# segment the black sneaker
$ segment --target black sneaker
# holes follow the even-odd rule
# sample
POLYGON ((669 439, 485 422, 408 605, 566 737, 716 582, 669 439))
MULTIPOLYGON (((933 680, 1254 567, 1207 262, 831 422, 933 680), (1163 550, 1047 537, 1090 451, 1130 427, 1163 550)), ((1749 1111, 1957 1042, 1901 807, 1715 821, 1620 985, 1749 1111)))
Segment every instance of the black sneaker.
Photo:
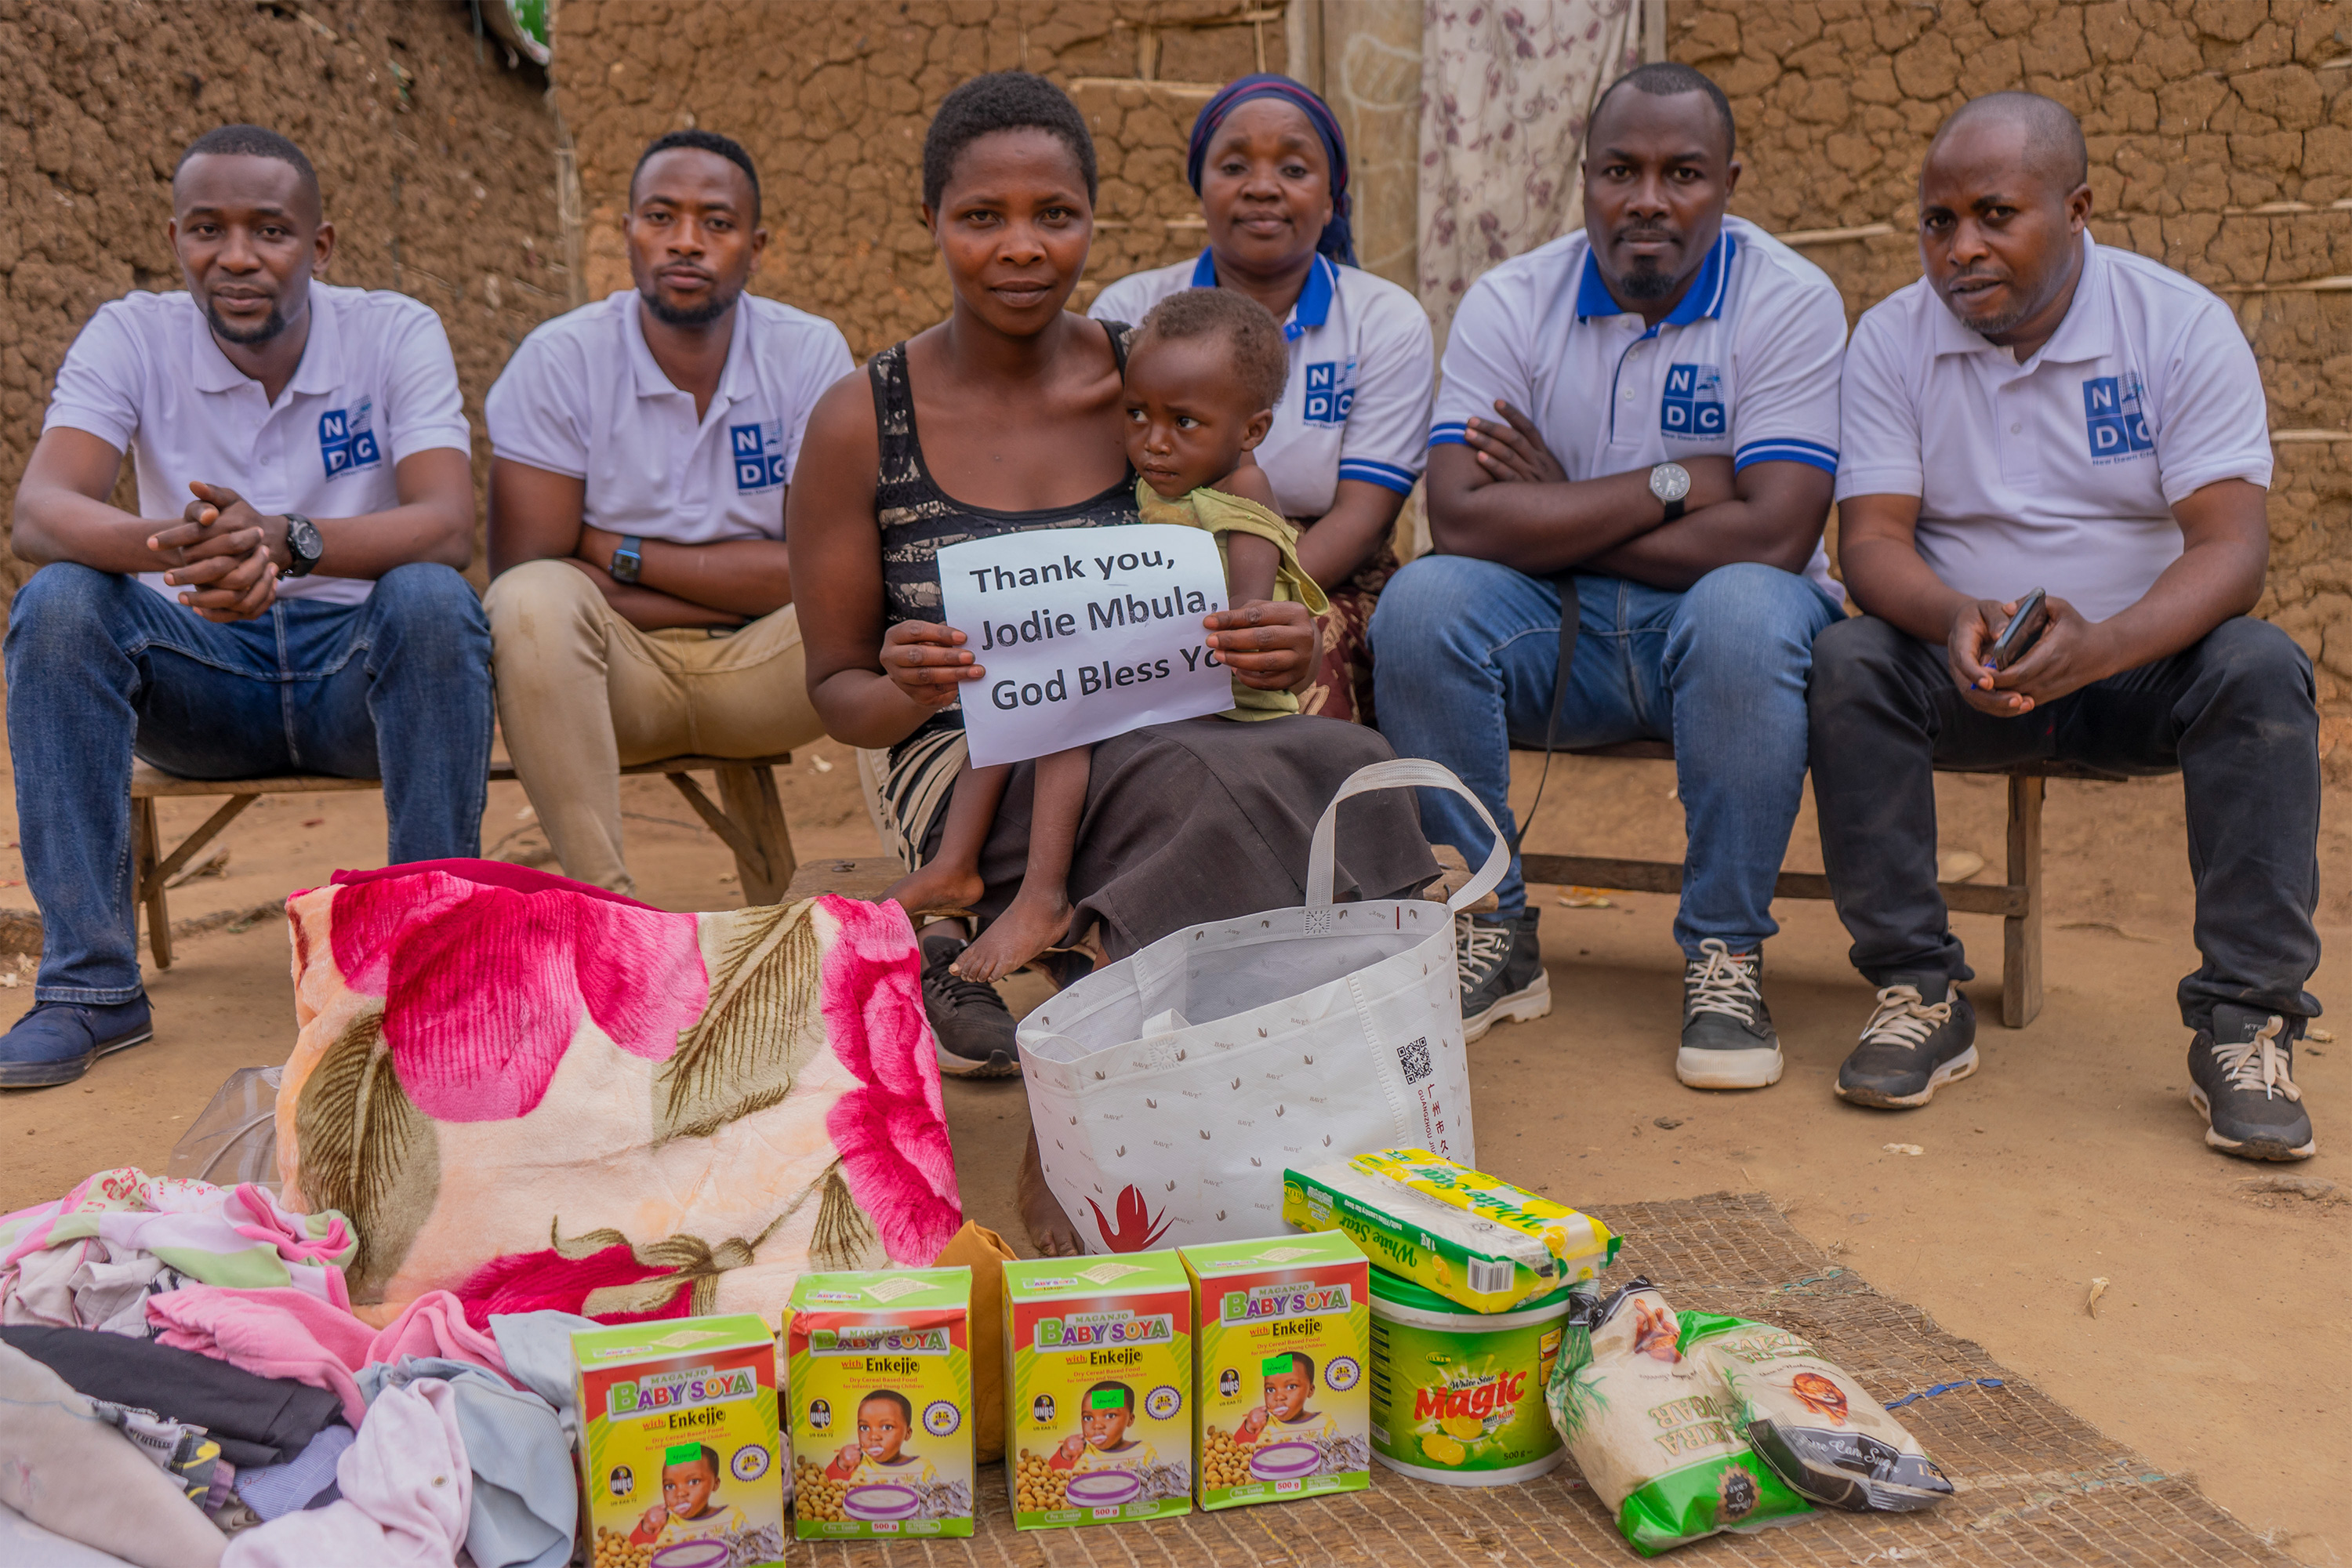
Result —
POLYGON ((2224 1003, 2215 1007, 2210 1028, 2199 1032, 2189 1050, 2190 1102, 2208 1120, 2207 1144, 2240 1158, 2276 1161, 2307 1160, 2316 1152, 2312 1125, 2291 1075, 2293 1047, 2306 1021, 2224 1003))
POLYGON ((1019 1073, 1014 1022, 1004 1001, 992 985, 962 978, 949 969, 968 943, 948 928, 920 939, 923 960, 921 984, 926 1013, 937 1040, 937 1060, 943 1074, 960 1077, 999 1078, 1019 1073))
POLYGON ((1761 950, 1735 955, 1720 939, 1701 942, 1702 959, 1687 961, 1684 979, 1683 1025, 1675 1068, 1677 1079, 1687 1087, 1708 1089, 1763 1089, 1779 1081, 1785 1067, 1779 1041, 1760 992, 1761 950))
POLYGON ((1457 966, 1465 1044, 1479 1039, 1497 1021, 1532 1021, 1549 1015, 1551 1005, 1549 980, 1540 960, 1538 938, 1538 910, 1530 907, 1515 921, 1500 921, 1465 916, 1456 921, 1457 966))
POLYGON ((1841 1068, 1835 1088, 1838 1096, 1858 1104, 1883 1109, 1913 1108, 1927 1104, 1937 1088, 1973 1074, 1979 1061, 1973 1043, 1976 1023, 1972 1005, 1956 984, 1939 974, 1897 975, 1876 993, 1877 1005, 1856 1047, 1841 1068), (1940 994, 1942 999, 1932 1005, 1924 1001, 1927 994, 1940 994))

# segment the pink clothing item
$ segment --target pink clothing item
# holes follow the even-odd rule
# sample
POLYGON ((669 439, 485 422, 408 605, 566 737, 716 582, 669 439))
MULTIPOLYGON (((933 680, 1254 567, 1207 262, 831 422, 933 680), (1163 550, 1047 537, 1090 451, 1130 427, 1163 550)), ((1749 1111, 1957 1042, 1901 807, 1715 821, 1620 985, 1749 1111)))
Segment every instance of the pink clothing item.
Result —
POLYGON ((358 1428, 370 1409, 352 1375, 365 1365, 415 1355, 463 1361, 506 1376, 506 1365, 494 1339, 467 1322, 462 1303, 446 1292, 436 1291, 420 1298, 381 1331, 294 1289, 244 1290, 191 1287, 149 1298, 148 1317, 161 1343, 218 1359, 257 1375, 290 1379, 338 1394, 348 1423, 358 1428))
POLYGON ((457 1418, 455 1398, 446 1381, 427 1378, 385 1391, 373 1405, 353 1444, 339 1459, 335 1477, 341 1498, 324 1508, 294 1512, 231 1537, 220 1562, 227 1568, 449 1568, 467 1536, 473 1479, 457 1418))

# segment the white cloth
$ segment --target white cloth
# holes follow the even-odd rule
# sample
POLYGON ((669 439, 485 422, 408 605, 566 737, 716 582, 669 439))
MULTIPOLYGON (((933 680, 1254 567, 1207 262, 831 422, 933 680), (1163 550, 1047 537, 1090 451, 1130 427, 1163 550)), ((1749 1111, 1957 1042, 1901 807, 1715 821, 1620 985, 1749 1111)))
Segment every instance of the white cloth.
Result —
MULTIPOLYGON (((1729 456, 1738 468, 1760 461, 1794 461, 1837 472, 1839 384, 1846 330, 1841 297, 1823 271, 1750 223, 1727 216, 1718 238, 1677 307, 1654 327, 1618 306, 1600 275, 1582 229, 1495 267, 1474 283, 1453 320, 1429 443, 1462 443, 1465 419, 1498 420, 1494 401, 1504 399, 1529 416, 1571 480, 1601 478, 1696 456, 1729 456)), ((1834 599, 1843 599, 1818 547, 1806 574, 1834 599)))
POLYGON ((0 1564, 43 1568, 139 1568, 128 1559, 88 1546, 37 1525, 14 1509, 0 1503, 0 1564))
MULTIPOLYGON (((1331 510, 1339 479, 1363 480, 1408 495, 1425 467, 1425 432, 1434 380, 1434 353, 1429 320, 1411 293, 1382 278, 1318 256, 1300 297, 1282 324, 1289 346, 1290 374, 1268 437, 1253 456, 1272 484, 1278 508, 1287 517, 1317 520, 1331 510)), ((1213 255, 1205 249, 1196 259, 1120 278, 1105 288, 1088 310, 1094 319, 1138 324, 1157 302, 1185 289, 1218 286, 1213 255)))
POLYGON ((0 1504, 48 1531, 146 1568, 211 1568, 222 1559, 223 1537, 178 1485, 49 1368, 9 1346, 0 1344, 0 1504))
POLYGON ((2078 290, 2055 334, 2024 364, 1959 322, 1922 278, 1864 314, 1846 359, 1837 498, 1889 493, 1919 497, 1918 552, 1945 584, 1977 597, 2006 601, 2042 586, 2095 622, 2136 603, 2184 547, 2171 505, 2203 486, 2231 478, 2267 487, 2273 471, 2264 394, 2255 360, 2228 306, 2196 281, 2131 251, 2095 245, 2086 230, 2078 290))
MULTIPOLYGON (((177 521, 191 500, 192 479, 228 486, 267 516, 289 511, 330 520, 371 515, 398 506, 394 468, 415 452, 444 447, 469 453, 471 438, 446 333, 432 309, 402 293, 335 287, 313 281, 309 290, 310 328, 299 365, 274 405, 223 353, 189 293, 134 292, 100 307, 72 343, 58 374, 43 427, 80 429, 135 456, 140 512, 149 520, 177 521)), ((354 605, 366 600, 373 583, 315 574, 279 581, 278 596, 354 605)), ((140 579, 168 598, 176 595, 155 572, 140 579)))
POLYGON ((339 1460, 336 1478, 341 1499, 324 1507, 285 1515, 230 1539, 219 1563, 227 1568, 449 1568, 467 1533, 472 1478, 457 1423, 455 1395, 446 1381, 425 1379, 386 1392, 371 1405, 356 1440, 339 1460))
POLYGON ((810 414, 824 391, 855 368, 843 333, 830 321, 751 293, 740 295, 718 391, 698 420, 692 395, 671 384, 645 341, 637 291, 629 288, 544 323, 520 345, 485 399, 485 417, 495 456, 585 480, 583 521, 616 533, 688 543, 783 536, 782 504, 810 414))

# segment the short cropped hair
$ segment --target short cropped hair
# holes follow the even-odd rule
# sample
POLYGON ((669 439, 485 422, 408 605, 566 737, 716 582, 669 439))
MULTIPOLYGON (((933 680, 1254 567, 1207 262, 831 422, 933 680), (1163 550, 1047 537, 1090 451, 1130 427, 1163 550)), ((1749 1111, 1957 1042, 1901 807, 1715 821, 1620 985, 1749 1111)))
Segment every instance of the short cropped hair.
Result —
POLYGON ((1215 288, 1193 288, 1167 296, 1147 314, 1141 325, 1141 336, 1173 341, 1222 337, 1230 350, 1232 373, 1256 409, 1271 409, 1280 398, 1289 375, 1288 348, 1281 328, 1263 305, 1237 291, 1215 288))
POLYGON ((1316 1364, 1312 1356, 1305 1352, 1293 1351, 1288 1352, 1292 1364, 1288 1370, 1303 1373, 1311 1387, 1315 1384, 1316 1364))
POLYGON ((1681 62, 1657 61, 1643 64, 1617 79, 1603 91, 1586 124, 1597 124, 1608 99, 1620 89, 1628 87, 1650 96, 1671 97, 1696 91, 1705 94, 1713 106, 1725 135, 1725 155, 1727 163, 1737 153, 1736 129, 1730 103, 1721 88, 1703 73, 1681 62))
POLYGON ((1098 1393, 1108 1392, 1116 1393, 1121 1397, 1125 1409, 1132 1413, 1137 1406, 1133 1389, 1124 1383, 1111 1380, 1104 1380, 1094 1384, 1087 1392, 1085 1409, 1089 1410, 1093 1408, 1093 1396, 1098 1393))
POLYGON ((234 123, 219 126, 197 137, 183 152, 173 168, 173 179, 189 160, 200 155, 242 155, 266 157, 288 163, 299 172, 304 186, 314 201, 321 201, 320 182, 310 160, 293 142, 275 131, 251 124, 234 123))
POLYGON ((878 1400, 895 1405, 900 1413, 902 1425, 911 1429, 912 1420, 912 1405, 908 1397, 898 1391, 887 1389, 877 1389, 865 1394, 859 1401, 859 1405, 878 1400))
MULTIPOLYGON (((696 1459, 685 1461, 689 1464, 698 1462, 706 1464, 715 1483, 722 1475, 719 1458, 714 1448, 703 1444, 696 1459)), ((664 1469, 669 1468, 666 1463, 664 1469)))
POLYGON ((923 149, 923 204, 936 211, 957 159, 974 140, 1000 132, 1030 129, 1044 131, 1064 142, 1077 164, 1090 205, 1098 197, 1098 180, 1095 146, 1081 112, 1060 88, 1041 76, 1024 71, 1009 70, 979 75, 960 85, 943 99, 926 133, 923 149))
POLYGON ((1991 93, 1974 99, 1954 112, 1937 132, 1930 151, 1962 124, 1981 118, 1990 118, 2023 128, 2028 159, 2063 195, 2087 183, 2088 163, 2086 141, 2077 118, 2062 104, 2042 94, 2015 90, 1991 93))
POLYGON ((633 205, 637 176, 646 163, 659 153, 682 148, 711 153, 737 165, 745 174, 751 191, 751 220, 757 223, 761 206, 761 182, 750 153, 737 142, 722 134, 700 129, 680 129, 657 137, 646 147, 633 169, 628 190, 633 205))

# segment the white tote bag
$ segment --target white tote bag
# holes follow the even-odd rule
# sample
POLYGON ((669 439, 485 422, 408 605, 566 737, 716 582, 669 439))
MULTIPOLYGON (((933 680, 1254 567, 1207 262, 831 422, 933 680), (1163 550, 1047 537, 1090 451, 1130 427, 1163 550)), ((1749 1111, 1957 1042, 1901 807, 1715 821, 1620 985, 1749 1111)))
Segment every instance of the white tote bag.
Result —
POLYGON ((1017 1032, 1022 1066, 1046 1182, 1090 1252, 1123 1252, 1281 1234, 1282 1172, 1391 1146, 1421 1147, 1475 1164, 1453 918, 1501 880, 1510 854, 1486 811, 1448 769, 1431 761, 1396 760, 1367 766, 1347 779, 1315 828, 1305 884, 1308 904, 1182 929, 1078 982, 1028 1016, 1017 1032), (1446 788, 1471 800, 1496 842, 1476 876, 1445 905, 1412 899, 1332 902, 1335 827, 1339 802, 1368 791, 1414 786, 1446 788))

